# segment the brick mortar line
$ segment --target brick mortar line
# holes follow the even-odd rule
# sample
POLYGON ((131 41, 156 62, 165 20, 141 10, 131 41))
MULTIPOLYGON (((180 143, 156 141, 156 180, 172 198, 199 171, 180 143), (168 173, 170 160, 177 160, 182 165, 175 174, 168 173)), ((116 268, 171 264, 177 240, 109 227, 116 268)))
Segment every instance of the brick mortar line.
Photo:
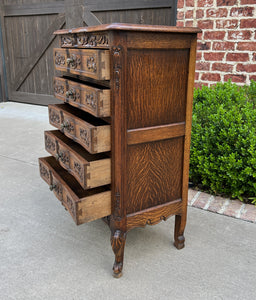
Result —
POLYGON ((245 204, 242 204, 240 210, 237 212, 236 217, 236 218, 240 219, 241 218, 241 214, 242 214, 245 208, 245 204))
MULTIPOLYGON (((256 216, 254 221, 244 218, 241 218, 242 213, 243 213, 246 208, 246 204, 243 203, 240 208, 234 216, 232 216, 224 213, 228 209, 228 207, 232 205, 232 203, 231 199, 226 199, 226 200, 220 209, 217 211, 215 213, 226 216, 230 217, 244 221, 256 224, 256 216)), ((208 209, 211 203, 214 199, 216 199, 213 195, 209 195, 209 198, 208 198, 204 207, 200 208, 193 205, 194 203, 198 198, 201 193, 201 191, 198 191, 191 201, 190 205, 189 203, 188 205, 192 207, 202 209, 213 213, 215 212, 208 210, 208 209)), ((239 201, 239 202, 241 201, 237 200, 235 201, 239 201)))
POLYGON ((210 196, 210 197, 207 202, 203 208, 204 210, 208 210, 209 207, 211 203, 214 199, 214 196, 210 196))
POLYGON ((220 209, 216 212, 219 214, 224 214, 224 213, 226 209, 230 204, 230 202, 231 204, 230 199, 227 199, 220 209))
POLYGON ((190 206, 193 206, 194 203, 198 198, 201 193, 202 192, 198 191, 191 201, 190 206))
MULTIPOLYGON (((194 16, 193 14, 193 18, 187 18, 185 17, 185 13, 191 10, 180 10, 180 12, 184 12, 184 14, 183 19, 177 19, 177 21, 196 21, 200 20, 201 21, 206 21, 211 20, 209 21, 223 20, 227 20, 227 19, 232 21, 233 20, 239 20, 243 19, 247 20, 247 19, 251 20, 255 19, 255 16, 239 16, 235 17, 231 16, 221 17, 222 16, 214 17, 209 17, 205 16, 200 18, 194 18, 194 16)), ((205 12, 207 10, 201 9, 205 12)), ((246 30, 246 26, 245 28, 240 28, 246 30)), ((219 29, 221 28, 216 28, 215 26, 215 29, 219 29)), ((192 11, 196 11, 195 9, 192 11)), ((229 28, 225 28, 223 29, 227 29, 229 28)), ((233 29, 232 27, 231 29, 233 29)))

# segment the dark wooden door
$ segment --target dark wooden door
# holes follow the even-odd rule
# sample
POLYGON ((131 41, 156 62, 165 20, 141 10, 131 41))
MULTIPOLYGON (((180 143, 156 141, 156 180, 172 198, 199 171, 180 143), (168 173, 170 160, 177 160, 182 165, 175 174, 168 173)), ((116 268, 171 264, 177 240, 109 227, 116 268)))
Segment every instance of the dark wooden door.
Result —
POLYGON ((82 26, 89 26, 107 23, 117 22, 143 24, 166 25, 176 25, 176 0, 109 0, 105 1, 101 0, 31 0, 3 0, 0 5, 1 19, 5 61, 7 72, 8 100, 13 101, 45 105, 58 101, 52 96, 52 85, 54 73, 52 55, 53 48, 58 46, 57 40, 52 34, 55 30, 63 28, 70 28, 82 26))

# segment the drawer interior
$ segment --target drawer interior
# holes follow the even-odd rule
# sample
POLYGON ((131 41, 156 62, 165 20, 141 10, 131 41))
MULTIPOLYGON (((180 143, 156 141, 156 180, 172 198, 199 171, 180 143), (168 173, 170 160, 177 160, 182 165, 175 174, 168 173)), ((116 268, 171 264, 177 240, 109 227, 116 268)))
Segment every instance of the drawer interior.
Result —
POLYGON ((104 120, 100 118, 97 118, 86 112, 71 106, 67 104, 55 104, 54 107, 58 109, 71 114, 75 117, 79 118, 94 126, 100 126, 109 125, 109 123, 105 120, 108 118, 104 118, 104 120))
POLYGON ((45 131, 45 133, 47 133, 51 135, 53 137, 55 137, 63 142, 73 150, 79 155, 83 158, 88 162, 91 162, 104 159, 107 159, 111 157, 111 153, 110 152, 91 154, 87 151, 81 146, 77 143, 67 137, 62 133, 58 130, 53 130, 51 131, 45 131))
POLYGON ((59 79, 59 78, 64 80, 68 80, 70 83, 74 82, 82 85, 86 85, 91 87, 94 88, 102 90, 103 89, 108 89, 109 91, 110 87, 109 84, 104 81, 104 84, 102 84, 102 82, 98 80, 94 80, 90 78, 84 78, 80 79, 78 75, 76 76, 69 76, 71 75, 66 76, 65 73, 63 76, 57 77, 55 78, 59 79))
POLYGON ((110 191, 110 185, 95 188, 87 190, 84 190, 73 176, 69 174, 66 170, 61 167, 54 157, 50 156, 49 157, 45 157, 40 159, 45 165, 47 165, 49 170, 53 169, 57 174, 60 178, 61 183, 66 187, 70 188, 75 195, 80 199, 87 197, 92 196, 96 194, 101 193, 106 191, 110 191))

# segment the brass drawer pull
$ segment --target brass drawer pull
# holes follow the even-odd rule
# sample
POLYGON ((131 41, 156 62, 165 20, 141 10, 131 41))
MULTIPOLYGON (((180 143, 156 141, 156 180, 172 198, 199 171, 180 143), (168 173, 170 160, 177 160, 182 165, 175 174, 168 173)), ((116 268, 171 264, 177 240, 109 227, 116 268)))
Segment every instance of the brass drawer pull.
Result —
POLYGON ((61 124, 61 128, 62 130, 66 128, 69 128, 70 124, 69 122, 64 122, 61 124))
POLYGON ((74 62, 74 58, 67 58, 67 63, 68 65, 74 62))
POLYGON ((59 155, 59 157, 62 163, 67 164, 69 164, 70 163, 69 158, 69 154, 66 152, 60 152, 59 155))
POLYGON ((73 96, 74 94, 73 90, 68 90, 66 93, 66 97, 73 96))
POLYGON ((64 121, 61 125, 61 130, 64 131, 64 128, 68 133, 69 131, 69 133, 74 131, 74 129, 75 129, 73 124, 68 121, 64 121))
POLYGON ((74 54, 72 54, 70 58, 67 58, 67 65, 72 68, 76 68, 81 64, 81 60, 79 56, 77 56, 74 54))
POLYGON ((50 191, 52 191, 57 187, 55 186, 57 185, 53 184, 49 186, 50 191))
POLYGON ((57 161, 60 159, 61 159, 61 154, 57 153, 56 153, 55 157, 57 161))

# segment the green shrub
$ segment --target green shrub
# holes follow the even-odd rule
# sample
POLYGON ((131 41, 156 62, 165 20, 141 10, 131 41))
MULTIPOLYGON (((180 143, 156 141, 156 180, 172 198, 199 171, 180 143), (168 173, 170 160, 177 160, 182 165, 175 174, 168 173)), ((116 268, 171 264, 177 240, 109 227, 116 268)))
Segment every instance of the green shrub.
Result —
POLYGON ((252 81, 250 86, 239 87, 231 82, 220 83, 210 88, 204 86, 200 89, 195 89, 194 94, 191 145, 190 172, 190 180, 201 188, 212 193, 225 195, 242 200, 248 199, 256 204, 256 100, 256 82, 252 81))

